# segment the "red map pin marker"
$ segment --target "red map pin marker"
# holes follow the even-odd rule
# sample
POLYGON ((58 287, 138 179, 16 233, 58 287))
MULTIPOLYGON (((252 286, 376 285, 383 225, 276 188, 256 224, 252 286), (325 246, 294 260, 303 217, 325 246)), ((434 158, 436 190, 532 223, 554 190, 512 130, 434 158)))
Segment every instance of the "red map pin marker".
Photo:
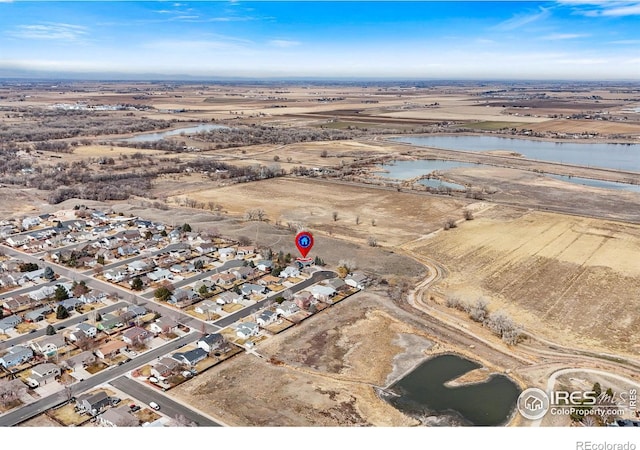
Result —
POLYGON ((296 235, 295 240, 295 244, 304 259, 313 246, 314 242, 313 237, 310 232, 302 231, 296 235))

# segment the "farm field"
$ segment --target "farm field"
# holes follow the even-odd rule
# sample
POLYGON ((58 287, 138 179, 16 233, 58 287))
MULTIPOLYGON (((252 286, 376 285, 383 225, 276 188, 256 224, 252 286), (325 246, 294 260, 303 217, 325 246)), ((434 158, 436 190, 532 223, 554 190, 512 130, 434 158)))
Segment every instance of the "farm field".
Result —
POLYGON ((459 227, 440 234, 415 246, 412 251, 441 263, 449 271, 441 290, 447 294, 472 301, 481 296, 489 300, 491 309, 504 309, 528 330, 562 344, 629 354, 637 353, 640 343, 636 331, 640 326, 640 319, 637 314, 640 299, 636 295, 640 286, 640 266, 636 263, 640 249, 640 226, 609 221, 535 212, 526 212, 497 207, 487 212, 481 218, 463 223, 459 227))

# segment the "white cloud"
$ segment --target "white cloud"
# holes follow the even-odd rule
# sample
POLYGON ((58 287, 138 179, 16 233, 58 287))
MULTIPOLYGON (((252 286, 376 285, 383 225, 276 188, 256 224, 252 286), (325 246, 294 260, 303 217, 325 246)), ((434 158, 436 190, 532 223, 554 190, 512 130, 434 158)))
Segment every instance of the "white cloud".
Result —
POLYGON ((19 25, 14 30, 6 32, 10 36, 23 39, 61 40, 62 41, 77 41, 88 34, 88 28, 83 26, 61 23, 43 23, 45 24, 23 25, 19 25))
POLYGON ((549 8, 543 8, 541 6, 539 11, 535 13, 524 14, 520 14, 516 15, 511 18, 500 23, 493 28, 497 30, 503 31, 507 31, 517 29, 529 24, 543 19, 549 17, 550 13, 549 8))
POLYGON ((279 39, 269 40, 268 43, 269 45, 282 48, 288 48, 298 46, 302 44, 298 41, 279 39))
POLYGON ((560 0, 559 4, 573 7, 577 13, 590 17, 599 17, 603 16, 610 17, 620 17, 640 15, 640 2, 636 1, 623 1, 601 0, 560 0))
POLYGON ((550 41, 559 40, 575 39, 580 38, 586 37, 590 36, 586 34, 582 34, 560 33, 554 33, 542 37, 539 39, 544 40, 552 40, 550 41))

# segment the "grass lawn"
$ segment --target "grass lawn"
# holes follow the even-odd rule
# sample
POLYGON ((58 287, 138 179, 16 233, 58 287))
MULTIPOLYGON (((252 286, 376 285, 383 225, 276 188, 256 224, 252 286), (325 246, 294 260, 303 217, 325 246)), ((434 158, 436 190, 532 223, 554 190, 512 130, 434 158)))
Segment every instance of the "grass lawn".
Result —
POLYGON ((16 331, 21 334, 23 334, 27 333, 31 330, 33 329, 37 329, 37 326, 31 323, 25 322, 21 322, 15 326, 16 331))
POLYGON ((275 323, 271 324, 265 327, 267 330, 274 334, 277 334, 289 328, 295 324, 285 319, 280 319, 275 323))
POLYGON ((86 368, 87 372, 91 373, 92 375, 95 374, 108 367, 108 365, 102 362, 96 362, 86 368))
POLYGON ((223 305, 222 309, 226 312, 228 313, 232 313, 241 310, 243 307, 243 305, 231 303, 223 305))
POLYGON ((75 404, 69 403, 60 408, 49 410, 46 414, 57 421, 65 426, 77 426, 91 419, 89 415, 81 415, 75 412, 74 408, 75 404))

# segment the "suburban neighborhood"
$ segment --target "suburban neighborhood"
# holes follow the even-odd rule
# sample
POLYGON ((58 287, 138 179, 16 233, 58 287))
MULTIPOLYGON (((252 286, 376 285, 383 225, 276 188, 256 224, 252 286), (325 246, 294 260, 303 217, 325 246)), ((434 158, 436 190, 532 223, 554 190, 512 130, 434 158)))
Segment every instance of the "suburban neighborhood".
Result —
POLYGON ((167 397, 166 392, 242 352, 256 353, 261 342, 296 325, 364 288, 369 281, 365 273, 351 273, 341 279, 337 273, 322 268, 322 260, 299 262, 294 257, 192 230, 189 224, 172 226, 77 205, 74 209, 1 222, 0 271, 0 391, 0 424, 14 425, 42 413, 64 426, 180 426, 185 420, 195 425, 219 425, 167 397), (172 415, 171 406, 188 409, 172 415))

